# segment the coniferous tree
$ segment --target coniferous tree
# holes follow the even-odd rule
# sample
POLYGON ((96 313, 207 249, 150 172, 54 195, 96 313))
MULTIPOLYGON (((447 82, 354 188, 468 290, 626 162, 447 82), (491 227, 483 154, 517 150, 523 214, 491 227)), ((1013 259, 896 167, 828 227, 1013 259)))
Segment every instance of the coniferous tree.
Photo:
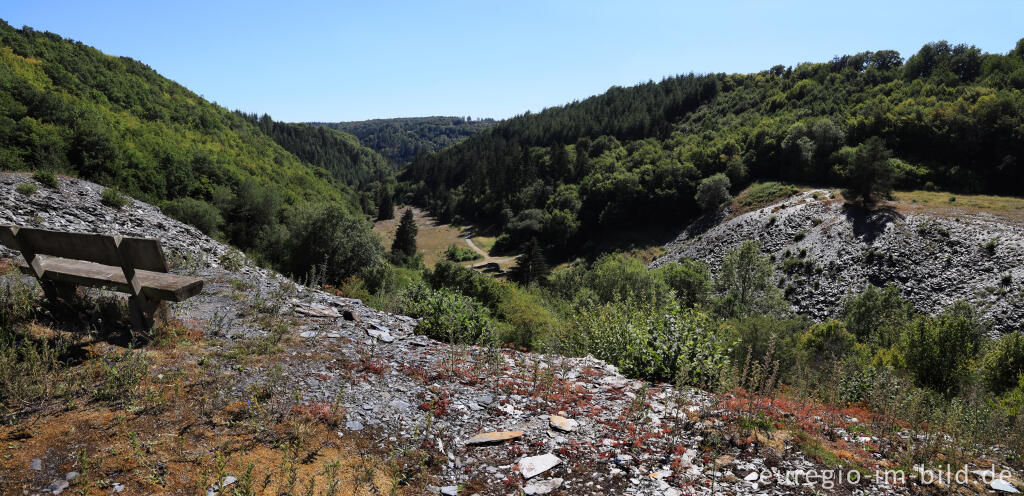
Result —
POLYGON ((539 244, 536 238, 531 238, 524 248, 524 252, 518 257, 516 266, 512 268, 510 275, 511 279, 524 285, 528 285, 534 282, 542 281, 551 273, 539 244))
POLYGON ((858 147, 851 163, 840 171, 849 186, 843 191, 848 200, 858 201, 863 205, 870 205, 880 199, 888 198, 892 194, 894 170, 889 161, 892 152, 887 150, 882 139, 875 137, 870 137, 858 147))
POLYGON ((416 238, 418 231, 413 214, 412 209, 406 209, 403 214, 400 220, 391 249, 392 255, 397 262, 404 263, 415 256, 417 252, 416 238))
POLYGON ((394 204, 392 195, 386 186, 382 186, 378 191, 377 198, 377 220, 388 220, 394 218, 394 204))

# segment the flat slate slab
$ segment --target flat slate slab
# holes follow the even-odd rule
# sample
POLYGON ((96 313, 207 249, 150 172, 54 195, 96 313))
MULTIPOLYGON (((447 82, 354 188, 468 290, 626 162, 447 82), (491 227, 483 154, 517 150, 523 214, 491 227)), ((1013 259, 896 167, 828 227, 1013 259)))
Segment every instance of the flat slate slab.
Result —
POLYGON ((508 431, 488 432, 479 434, 465 441, 465 445, 477 445, 501 442, 521 437, 524 432, 520 430, 515 431, 508 431))
POLYGON ((551 427, 564 432, 572 432, 576 430, 579 424, 576 420, 570 419, 557 415, 551 415, 549 422, 551 427))
POLYGON ((547 471, 561 463, 561 459, 551 453, 542 455, 522 458, 518 463, 519 469, 525 479, 528 479, 547 471))

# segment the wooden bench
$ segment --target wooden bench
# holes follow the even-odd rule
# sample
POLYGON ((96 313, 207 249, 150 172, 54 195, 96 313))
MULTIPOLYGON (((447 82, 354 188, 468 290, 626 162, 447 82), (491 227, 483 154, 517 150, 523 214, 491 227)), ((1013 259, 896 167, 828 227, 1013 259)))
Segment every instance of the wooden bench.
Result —
POLYGON ((11 226, 0 226, 0 244, 21 252, 26 263, 20 266, 22 271, 38 279, 47 297, 53 301, 60 299, 68 301, 74 296, 76 286, 101 287, 130 294, 131 324, 137 330, 150 330, 157 314, 166 313, 166 301, 183 301, 201 292, 204 283, 201 279, 170 274, 158 240, 84 233, 62 232, 11 226))

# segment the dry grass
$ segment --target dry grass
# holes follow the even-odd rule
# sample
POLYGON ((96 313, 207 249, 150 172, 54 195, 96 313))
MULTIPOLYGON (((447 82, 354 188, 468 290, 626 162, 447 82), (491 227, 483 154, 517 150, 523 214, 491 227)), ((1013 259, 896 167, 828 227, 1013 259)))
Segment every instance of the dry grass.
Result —
POLYGON ((390 249, 399 219, 406 208, 412 208, 418 229, 417 242, 418 251, 424 254, 424 261, 427 266, 433 266, 441 260, 445 249, 452 244, 468 248, 464 238, 469 233, 464 227, 447 224, 441 224, 427 212, 416 207, 396 207, 393 219, 376 222, 373 229, 380 234, 384 240, 385 248, 390 249))
POLYGON ((966 195, 927 191, 894 192, 893 199, 899 209, 907 211, 928 213, 947 216, 956 216, 966 213, 971 214, 986 213, 1017 222, 1024 222, 1024 198, 981 195, 966 195))
MULTIPOLYGON (((214 358, 195 348, 145 351, 151 365, 133 400, 124 402, 93 401, 82 395, 74 402, 49 406, 0 429, 0 474, 0 493, 9 494, 45 487, 56 477, 75 470, 81 474, 69 489, 75 494, 108 494, 114 482, 125 485, 129 494, 202 493, 227 474, 240 478, 231 489, 251 488, 242 494, 307 494, 311 487, 315 494, 358 495, 381 494, 415 494, 419 489, 397 487, 393 469, 368 439, 349 433, 340 439, 333 426, 297 411, 260 418, 249 402, 228 402, 215 391, 231 391, 230 379, 201 365, 214 358), (44 471, 29 470, 35 458, 43 459, 44 471)), ((72 367, 88 390, 87 381, 98 357, 72 367)), ((103 342, 87 346, 87 356, 99 357, 119 348, 103 342)))
MULTIPOLYGON (((441 224, 426 211, 416 207, 396 207, 393 219, 376 222, 373 229, 383 237, 385 248, 390 249, 400 217, 406 208, 412 208, 418 229, 417 240, 418 251, 424 255, 424 263, 430 268, 443 259, 443 252, 452 244, 463 248, 472 249, 465 240, 466 236, 471 236, 473 231, 470 227, 448 224, 441 224)), ((515 264, 514 256, 504 257, 494 257, 488 256, 483 259, 464 262, 463 265, 474 265, 492 262, 497 262, 504 270, 515 264)), ((472 240, 481 250, 488 251, 493 247, 496 237, 472 236, 472 240)))
POLYGON ((0 396, 0 495, 36 492, 72 471, 80 474, 67 490, 67 494, 110 494, 119 483, 127 494, 201 494, 229 474, 239 479, 224 494, 314 494, 321 495, 420 494, 429 474, 421 462, 392 454, 391 447, 377 445, 369 431, 336 434, 344 409, 337 403, 302 404, 267 372, 265 380, 249 385, 247 375, 277 368, 281 357, 271 353, 235 359, 224 351, 224 342, 209 340, 195 322, 171 321, 141 348, 133 350, 112 342, 108 333, 91 336, 48 325, 37 309, 39 292, 4 292, 1 304, 0 376, 6 377, 0 396), (42 460, 42 470, 31 470, 34 459, 42 460))

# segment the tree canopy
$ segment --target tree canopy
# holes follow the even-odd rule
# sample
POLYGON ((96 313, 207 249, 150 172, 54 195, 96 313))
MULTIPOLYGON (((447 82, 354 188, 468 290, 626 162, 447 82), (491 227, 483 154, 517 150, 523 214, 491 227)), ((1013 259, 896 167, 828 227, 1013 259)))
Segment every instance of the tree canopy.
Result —
POLYGON ((701 213, 695 194, 703 179, 722 173, 736 189, 754 182, 777 180, 864 190, 856 184, 867 178, 870 196, 895 188, 944 189, 963 193, 1018 194, 1024 171, 1018 163, 1024 155, 1024 63, 1019 46, 1006 55, 980 52, 976 47, 939 42, 926 45, 905 62, 898 52, 887 50, 836 57, 829 62, 779 66, 753 74, 688 74, 626 88, 614 87, 597 96, 509 119, 438 153, 416 156, 400 176, 399 199, 426 206, 443 220, 460 219, 498 227, 508 235, 507 246, 515 247, 535 236, 548 253, 569 254, 587 242, 625 227, 678 225, 701 213))

